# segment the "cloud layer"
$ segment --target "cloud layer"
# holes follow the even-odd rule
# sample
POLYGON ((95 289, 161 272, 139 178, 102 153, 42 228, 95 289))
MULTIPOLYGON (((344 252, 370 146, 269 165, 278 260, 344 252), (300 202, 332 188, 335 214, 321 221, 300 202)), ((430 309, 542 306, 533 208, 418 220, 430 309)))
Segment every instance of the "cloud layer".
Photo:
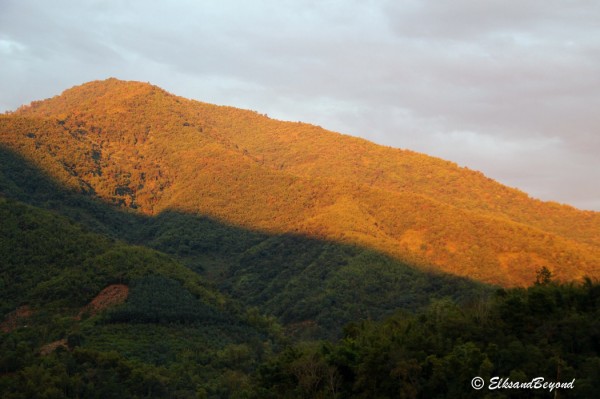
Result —
POLYGON ((600 210, 600 72, 600 3, 584 1, 432 1, 315 1, 267 0, 248 2, 227 0, 215 1, 65 1, 1 0, 0 11, 0 111, 12 109, 36 99, 52 96, 71 86, 111 76, 154 83, 174 93, 199 100, 254 109, 280 119, 301 120, 384 144, 439 156, 483 172, 501 182, 519 188, 538 198, 568 203, 581 208, 600 210))

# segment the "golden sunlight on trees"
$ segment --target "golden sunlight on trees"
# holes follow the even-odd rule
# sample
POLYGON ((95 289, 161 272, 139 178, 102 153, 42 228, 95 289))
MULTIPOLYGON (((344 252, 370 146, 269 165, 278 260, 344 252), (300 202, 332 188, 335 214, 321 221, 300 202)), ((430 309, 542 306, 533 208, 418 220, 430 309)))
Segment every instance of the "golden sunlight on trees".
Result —
POLYGON ((78 86, 52 99, 32 103, 31 107, 0 117, 1 142, 21 154, 64 185, 133 211, 153 215, 170 209, 213 217, 236 226, 268 232, 304 234, 350 244, 365 245, 410 263, 505 286, 531 284, 539 267, 549 267, 557 280, 581 279, 584 275, 598 276, 600 253, 600 214, 530 199, 523 193, 499 184, 474 171, 423 154, 380 146, 304 123, 281 122, 250 111, 186 100, 147 84, 110 79, 78 86))

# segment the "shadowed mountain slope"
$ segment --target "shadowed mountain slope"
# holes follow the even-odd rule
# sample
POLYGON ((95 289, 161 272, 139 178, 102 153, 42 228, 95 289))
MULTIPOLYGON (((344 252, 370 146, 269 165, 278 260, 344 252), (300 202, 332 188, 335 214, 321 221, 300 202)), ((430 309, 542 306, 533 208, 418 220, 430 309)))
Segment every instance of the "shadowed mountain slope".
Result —
POLYGON ((142 214, 155 215, 167 210, 206 216, 243 228, 275 235, 292 233, 337 242, 368 247, 410 264, 506 286, 531 284, 542 265, 548 268, 560 279, 567 280, 599 276, 600 244, 600 214, 532 199, 525 194, 455 164, 410 151, 385 147, 306 124, 276 121, 254 112, 207 104, 178 97, 148 84, 110 79, 77 86, 52 99, 32 103, 14 113, 0 117, 0 141, 66 186, 142 214))
MULTIPOLYGON (((0 213, 3 223, 0 227, 0 284, 6 288, 0 296, 0 317, 24 305, 34 308, 63 306, 78 309, 111 284, 131 284, 143 287, 157 286, 156 277, 161 277, 159 287, 168 286, 174 279, 211 306, 236 316, 218 318, 209 311, 204 316, 224 323, 237 317, 265 328, 273 321, 270 317, 275 316, 297 337, 336 337, 347 322, 368 318, 380 319, 398 309, 417 310, 436 298, 451 297, 461 302, 468 302, 489 294, 492 288, 469 280, 441 273, 424 272, 383 254, 366 248, 290 234, 273 235, 228 225, 206 216, 167 210, 155 215, 148 215, 107 204, 92 196, 64 187, 17 154, 0 146, 0 213)), ((184 320, 199 318, 194 312, 176 312, 178 306, 146 306, 135 294, 132 300, 139 309, 125 309, 118 315, 119 320, 155 320, 157 311, 167 320, 181 314, 184 320)), ((153 290, 142 288, 145 301, 154 302, 153 290)), ((164 289, 158 297, 171 297, 164 289)))

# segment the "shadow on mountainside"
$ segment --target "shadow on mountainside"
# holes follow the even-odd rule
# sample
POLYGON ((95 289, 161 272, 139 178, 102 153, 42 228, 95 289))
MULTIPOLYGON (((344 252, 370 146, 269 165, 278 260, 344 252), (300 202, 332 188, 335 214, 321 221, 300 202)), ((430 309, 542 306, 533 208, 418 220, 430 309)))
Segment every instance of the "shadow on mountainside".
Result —
POLYGON ((78 193, 55 182, 50 176, 10 149, 0 146, 0 195, 60 214, 84 226, 88 229, 131 244, 145 246, 170 255, 207 279, 221 291, 246 306, 256 306, 262 313, 274 315, 298 337, 336 337, 347 322, 363 319, 379 319, 399 309, 414 310, 426 305, 433 299, 447 297, 466 302, 473 301, 491 292, 492 287, 466 279, 445 274, 422 271, 370 249, 290 234, 273 235, 232 226, 202 215, 187 214, 173 210, 163 212, 156 216, 147 216, 130 210, 109 205, 94 196, 93 191, 78 193))

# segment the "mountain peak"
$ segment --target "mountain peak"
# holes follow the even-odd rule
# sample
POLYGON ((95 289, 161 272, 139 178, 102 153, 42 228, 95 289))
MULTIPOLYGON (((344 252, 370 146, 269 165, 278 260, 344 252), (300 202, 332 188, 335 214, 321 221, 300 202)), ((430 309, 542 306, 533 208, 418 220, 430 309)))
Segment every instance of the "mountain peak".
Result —
POLYGON ((21 115, 54 116, 67 113, 93 112, 98 113, 109 113, 120 110, 124 111, 130 106, 135 106, 136 99, 147 103, 152 96, 169 97, 175 97, 162 89, 149 83, 134 81, 126 81, 113 78, 102 80, 91 81, 65 90, 61 94, 45 100, 32 102, 29 106, 21 108, 15 113, 21 115))
POLYGON ((164 90, 148 82, 122 80, 114 77, 111 77, 106 79, 87 82, 73 87, 62 92, 60 96, 73 96, 86 94, 97 95, 101 95, 104 93, 115 93, 131 95, 138 95, 143 93, 148 94, 155 90, 156 90, 166 93, 164 90))

